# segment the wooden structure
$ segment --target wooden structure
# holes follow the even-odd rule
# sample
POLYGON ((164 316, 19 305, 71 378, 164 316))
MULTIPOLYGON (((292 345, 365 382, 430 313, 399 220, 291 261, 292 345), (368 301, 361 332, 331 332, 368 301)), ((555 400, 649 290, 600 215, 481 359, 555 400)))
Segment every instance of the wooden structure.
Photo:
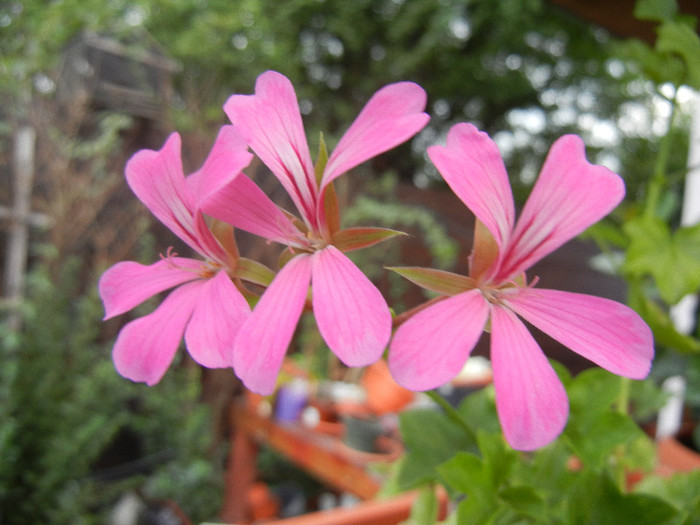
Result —
POLYGON ((363 500, 368 500, 374 497, 380 489, 382 479, 372 471, 371 465, 397 459, 400 453, 399 449, 383 454, 364 453, 350 448, 343 443, 340 437, 321 433, 297 423, 280 423, 270 417, 262 415, 242 400, 231 405, 230 415, 233 432, 227 470, 226 489, 222 519, 228 523, 250 523, 250 517, 247 505, 247 494, 257 477, 256 462, 257 453, 260 446, 268 446, 276 450, 309 473, 335 489, 347 492, 363 500))
MULTIPOLYGON (((589 22, 603 27, 617 37, 626 38, 638 38, 652 44, 656 38, 655 28, 656 23, 637 19, 634 15, 634 8, 637 0, 549 0, 552 4, 556 5, 589 22)), ((692 15, 700 19, 700 3, 696 0, 678 0, 679 9, 683 13, 692 15)))
POLYGON ((178 64, 167 57, 154 42, 149 43, 150 38, 147 34, 135 46, 106 36, 89 33, 83 33, 66 48, 64 61, 58 86, 59 99, 65 104, 82 103, 94 108, 105 108, 140 117, 156 120, 162 117, 164 109, 172 97, 171 80, 172 75, 179 70, 178 64))

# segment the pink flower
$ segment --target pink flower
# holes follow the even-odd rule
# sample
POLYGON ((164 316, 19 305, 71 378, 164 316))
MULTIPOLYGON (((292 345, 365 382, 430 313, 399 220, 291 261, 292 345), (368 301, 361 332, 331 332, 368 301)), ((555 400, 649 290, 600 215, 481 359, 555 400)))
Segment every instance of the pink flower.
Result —
POLYGON ((236 332, 251 310, 227 273, 237 262, 232 236, 220 242, 207 227, 198 205, 210 192, 207 182, 211 177, 227 180, 234 176, 250 162, 252 156, 232 126, 224 126, 221 131, 211 152, 201 169, 185 178, 180 157, 181 138, 175 133, 170 136, 160 151, 144 150, 137 152, 126 165, 127 182, 136 195, 162 223, 206 260, 197 260, 178 256, 169 252, 159 261, 149 266, 130 261, 117 263, 104 273, 99 282, 99 292, 104 304, 107 319, 125 313, 156 294, 177 286, 152 313, 127 323, 121 330, 114 345, 113 357, 118 373, 134 381, 142 381, 152 385, 160 380, 169 366, 183 336, 189 353, 201 365, 212 368, 232 366, 232 358, 230 354, 236 332))
POLYGON ((416 282, 451 295, 419 312, 397 329, 389 351, 389 365, 397 382, 414 390, 429 390, 450 381, 461 369, 488 322, 491 334, 491 356, 498 414, 507 441, 516 449, 531 450, 546 445, 562 432, 568 416, 568 399, 560 380, 519 316, 577 353, 615 374, 637 379, 647 376, 653 357, 653 341, 650 329, 632 309, 610 300, 582 294, 534 288, 534 282, 527 284, 524 271, 610 212, 624 198, 623 180, 608 169, 587 163, 582 139, 572 135, 561 137, 553 145, 530 196, 516 224, 513 197, 503 162, 494 141, 470 124, 456 124, 449 132, 446 146, 432 146, 427 153, 454 192, 476 214, 477 224, 469 277, 422 269, 398 270, 416 282))
POLYGON ((233 95, 223 107, 233 123, 246 139, 253 150, 281 182, 298 209, 301 219, 294 222, 282 212, 246 176, 240 176, 217 192, 204 206, 205 212, 234 226, 288 246, 293 257, 284 265, 241 328, 234 345, 234 370, 250 390, 264 394, 272 393, 285 354, 307 300, 308 289, 312 285, 312 306, 320 333, 333 352, 348 366, 364 366, 378 360, 391 336, 391 313, 381 293, 343 252, 377 242, 383 235, 379 229, 339 230, 337 204, 331 183, 339 176, 365 161, 407 140, 424 127, 429 118, 423 111, 426 100, 425 92, 416 84, 405 82, 386 86, 374 95, 344 135, 326 162, 323 154, 316 169, 312 162, 294 89, 289 80, 279 73, 268 71, 257 78, 255 95, 233 95))

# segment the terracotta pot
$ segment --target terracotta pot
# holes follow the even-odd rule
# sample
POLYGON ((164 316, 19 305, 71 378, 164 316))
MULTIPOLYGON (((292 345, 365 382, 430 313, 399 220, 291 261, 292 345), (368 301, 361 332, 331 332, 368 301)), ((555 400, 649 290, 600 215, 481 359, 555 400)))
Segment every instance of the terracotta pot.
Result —
POLYGON ((250 517, 254 521, 263 520, 267 520, 277 517, 279 510, 279 502, 266 484, 262 482, 256 482, 249 487, 247 495, 247 501, 250 517))
POLYGON ((366 405, 374 414, 381 415, 399 411, 414 400, 415 393, 402 387, 395 382, 384 360, 380 360, 368 367, 363 374, 361 383, 367 393, 367 398, 366 405))
POLYGON ((686 472, 696 470, 700 470, 700 454, 696 451, 684 445, 673 437, 660 439, 657 443, 657 455, 658 461, 657 472, 662 475, 669 475, 675 472, 686 472))

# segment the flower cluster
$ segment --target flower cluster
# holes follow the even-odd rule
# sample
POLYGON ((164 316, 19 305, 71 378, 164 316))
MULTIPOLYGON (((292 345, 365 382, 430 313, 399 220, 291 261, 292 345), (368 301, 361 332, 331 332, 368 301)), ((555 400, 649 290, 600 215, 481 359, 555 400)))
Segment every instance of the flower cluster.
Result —
POLYGON ((304 308, 312 309, 321 337, 344 364, 358 368, 377 361, 389 346, 388 363, 397 382, 414 390, 428 390, 448 382, 459 372, 484 330, 490 330, 497 408, 507 441, 516 449, 535 449, 548 443, 562 431, 569 413, 565 389, 520 317, 602 367, 625 377, 642 378, 648 373, 654 352, 650 329, 632 309, 607 299, 533 287, 524 274, 533 264, 609 213, 625 195, 622 179, 605 168, 587 163, 582 141, 576 136, 561 137, 552 147, 534 189, 517 222, 512 194, 501 156, 490 138, 469 124, 457 124, 448 133, 446 146, 430 146, 428 155, 451 188, 478 219, 468 277, 423 267, 394 269, 420 286, 439 292, 442 298, 411 316, 392 333, 392 314, 382 294, 344 253, 390 239, 398 233, 384 228, 354 227, 342 229, 333 180, 360 164, 410 139, 428 123, 425 92, 415 83, 401 82, 385 86, 371 98, 329 156, 322 141, 318 161, 312 163, 294 88, 285 76, 271 71, 259 75, 253 95, 232 95, 223 107, 232 124, 223 127, 203 167, 186 178, 181 167, 179 135, 173 133, 160 151, 139 151, 126 166, 126 179, 136 195, 156 217, 204 259, 181 258, 170 251, 151 266, 122 261, 105 272, 98 285, 108 318, 122 314, 157 294, 177 286, 153 313, 126 323, 116 341, 113 354, 118 372, 135 381, 157 383, 170 365, 182 337, 191 356, 204 367, 230 367, 251 391, 270 394, 304 308), (235 227, 285 246, 278 274, 239 255, 232 234, 235 227), (291 197, 299 216, 280 209, 243 171, 253 159, 249 149, 270 169, 291 197), (265 287, 259 299, 246 285, 246 281, 265 287))

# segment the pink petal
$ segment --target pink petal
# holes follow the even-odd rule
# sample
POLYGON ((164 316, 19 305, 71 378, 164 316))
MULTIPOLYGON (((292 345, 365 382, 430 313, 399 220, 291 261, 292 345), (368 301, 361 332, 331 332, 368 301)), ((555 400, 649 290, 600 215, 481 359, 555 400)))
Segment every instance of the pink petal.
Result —
POLYGON ((196 236, 193 218, 195 204, 187 189, 180 156, 181 143, 179 134, 172 133, 160 151, 142 150, 136 153, 126 164, 125 171, 127 182, 136 195, 159 220, 192 248, 201 253, 202 249, 196 236))
POLYGON ((156 294, 182 283, 200 278, 197 272, 204 265, 201 261, 185 258, 171 257, 148 266, 130 261, 119 262, 104 272, 99 281, 98 288, 105 310, 105 320, 121 314, 130 310, 156 294))
POLYGON ((398 383, 410 389, 423 391, 435 388, 452 380, 462 369, 475 345, 480 338, 488 317, 488 305, 478 290, 471 290, 443 300, 421 311, 400 326, 396 331, 390 346, 388 361, 391 372, 398 383))
POLYGON ((652 332, 639 315, 627 306, 608 299, 587 295, 555 290, 527 288, 507 300, 507 304, 526 320, 564 345, 602 367, 616 374, 636 379, 642 379, 648 375, 654 354, 653 339, 652 332))
POLYGON ((584 142, 576 135, 566 135, 557 140, 552 146, 538 179, 516 225, 511 246, 499 274, 504 279, 521 272, 577 235, 612 211, 623 198, 625 191, 622 179, 607 168, 587 163, 584 142))
POLYGON ((302 254, 291 259, 280 271, 260 299, 253 311, 240 329, 235 341, 233 359, 235 373, 243 381, 247 388, 259 394, 268 395, 274 391, 277 376, 304 306, 311 278, 311 262, 309 254, 302 254))
POLYGON ((243 176, 241 172, 250 162, 253 156, 248 150, 248 146, 234 126, 226 125, 221 128, 212 149, 201 168, 186 178, 186 188, 196 206, 194 217, 194 231, 200 245, 202 254, 215 261, 226 264, 228 256, 211 232, 200 212, 203 204, 208 198, 233 181, 239 176, 243 176))
POLYGON ((182 338, 183 332, 192 312, 200 284, 200 281, 183 285, 171 292, 157 309, 150 314, 132 321, 123 327, 118 336, 113 349, 113 358, 117 371, 124 377, 137 382, 146 382, 149 386, 158 383, 170 365, 182 338))
POLYGON ((379 360, 391 336, 392 324, 391 313, 382 295, 376 287, 347 256, 331 245, 315 253, 312 257, 312 282, 313 310, 320 333, 332 351, 348 366, 365 366, 379 360))
POLYGON ((297 247, 303 247, 307 244, 305 238, 289 219, 267 196, 254 182, 243 174, 209 197, 203 202, 203 211, 211 216, 235 227, 274 241, 297 247))
POLYGON ((203 366, 210 368, 224 368, 233 366, 232 354, 235 337, 241 325, 250 313, 249 305, 235 286, 225 271, 219 271, 216 276, 201 283, 199 296, 185 333, 186 346, 193 359, 203 366))
POLYGON ((471 124, 461 123, 452 127, 448 133, 446 146, 432 146, 428 148, 428 155, 450 187, 455 193, 485 226, 490 231, 500 248, 507 243, 515 220, 514 202, 507 173, 500 153, 496 145, 486 133, 480 131, 471 124))
POLYGON ((243 169, 248 166, 253 156, 248 150, 248 146, 234 126, 224 125, 220 130, 216 140, 207 158, 201 168, 187 177, 186 182, 189 194, 194 196, 194 201, 198 206, 209 196, 219 190, 240 175, 243 169))
POLYGON ((498 415, 507 441, 514 448, 520 450, 533 450, 546 445, 556 438, 564 429, 568 415, 568 401, 565 389, 544 354, 522 322, 508 309, 496 306, 491 308, 491 357, 498 415))
POLYGON ((256 83, 255 95, 232 95, 223 107, 233 124, 241 131, 253 150, 278 178, 289 194, 297 207, 307 220, 314 218, 317 195, 317 184, 295 92, 291 83, 285 76, 273 71, 267 71, 259 76, 256 83))
POLYGON ((340 140, 329 159, 322 180, 322 187, 324 187, 337 177, 363 162, 384 152, 406 141, 423 128, 429 120, 429 116, 424 112, 426 101, 425 91, 419 86, 411 82, 398 82, 384 87, 375 93, 340 140))

